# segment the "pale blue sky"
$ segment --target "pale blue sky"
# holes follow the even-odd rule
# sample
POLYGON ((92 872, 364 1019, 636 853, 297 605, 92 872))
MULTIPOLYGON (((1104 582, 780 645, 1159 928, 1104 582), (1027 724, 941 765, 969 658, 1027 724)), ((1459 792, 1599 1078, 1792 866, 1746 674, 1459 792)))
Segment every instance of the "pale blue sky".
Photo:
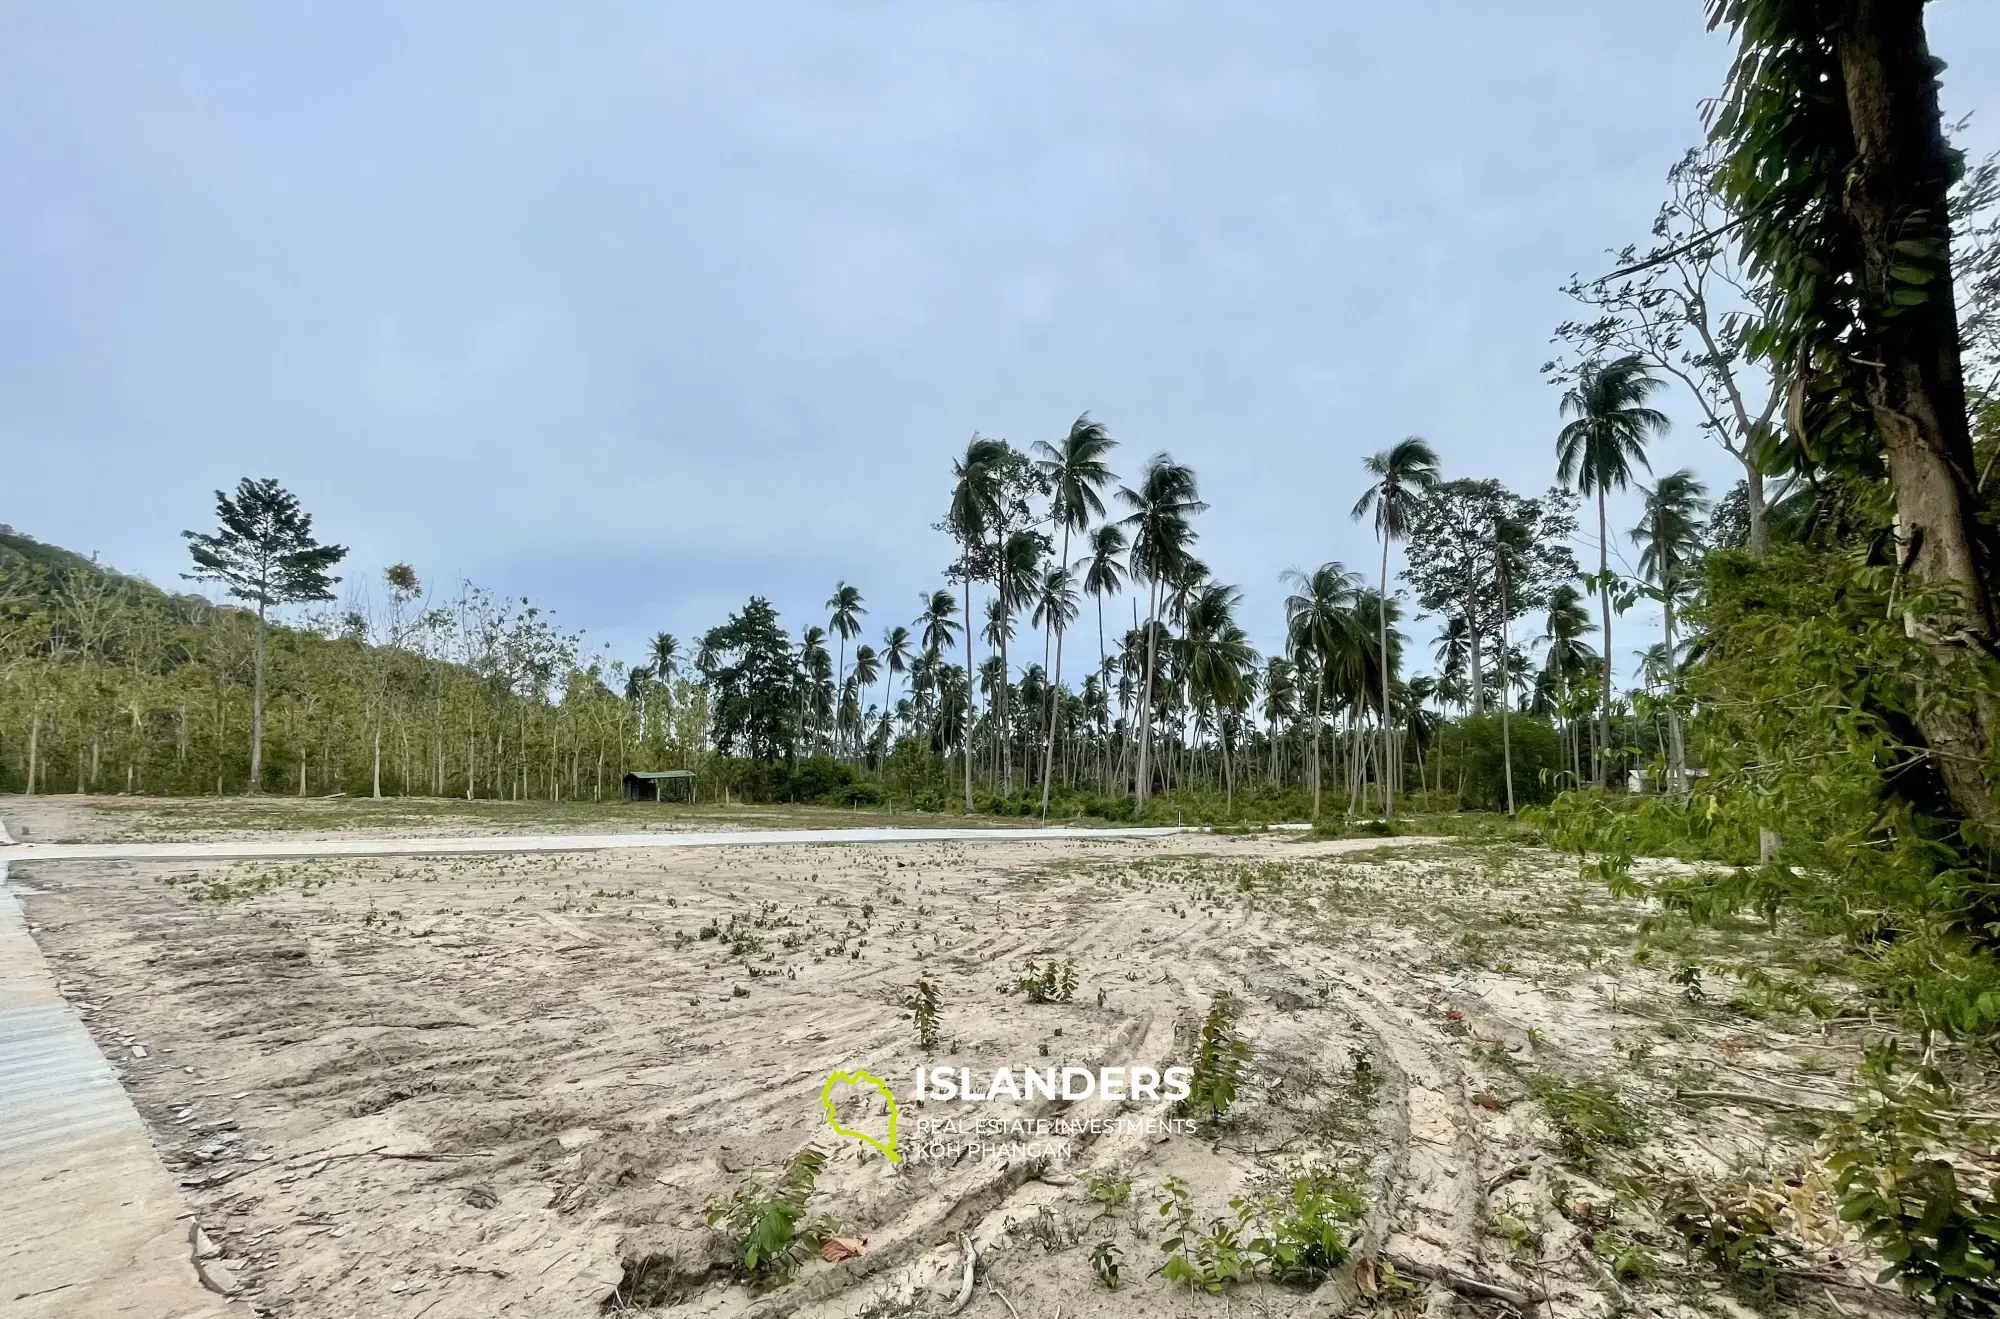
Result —
MULTIPOLYGON (((1122 441, 1121 472, 1163 448, 1197 467, 1210 503, 1200 549, 1222 579, 1242 584, 1254 637, 1277 638, 1280 569, 1337 558, 1373 573, 1373 544, 1348 518, 1363 455, 1414 432, 1436 443, 1452 475, 1497 476, 1528 490, 1550 481, 1557 398, 1538 375, 1570 272, 1602 270, 1602 250, 1644 237, 1668 165, 1699 136, 1697 101, 1717 90, 1730 52, 1691 0, 1365 0, 1348 3, 1024 2, 641 4, 0 3, 0 443, 7 471, 0 521, 171 584, 183 565, 179 530, 208 522, 210 490, 247 474, 280 478, 367 572, 403 558, 441 586, 460 576, 542 602, 630 658, 655 628, 690 637, 756 592, 772 596, 795 632, 844 578, 870 599, 869 637, 909 618, 950 555, 937 533, 952 456, 975 429, 1028 445, 1089 408, 1122 441)), ((1930 15, 1951 117, 1977 110, 1969 148, 2000 148, 2000 5, 1938 0, 1930 15)), ((1728 463, 1689 425, 1656 458, 1726 480, 1728 463)), ((1653 630, 1635 614, 1617 639, 1621 663, 1653 630)))

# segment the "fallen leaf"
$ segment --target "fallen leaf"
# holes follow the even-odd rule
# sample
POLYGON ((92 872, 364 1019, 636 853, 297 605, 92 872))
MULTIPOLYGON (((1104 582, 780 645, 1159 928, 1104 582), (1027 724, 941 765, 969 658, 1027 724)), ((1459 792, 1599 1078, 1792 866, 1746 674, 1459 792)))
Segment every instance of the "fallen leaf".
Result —
POLYGON ((865 1239, 834 1236, 825 1239, 822 1244, 821 1253, 824 1260, 831 1263, 860 1256, 866 1243, 865 1239))

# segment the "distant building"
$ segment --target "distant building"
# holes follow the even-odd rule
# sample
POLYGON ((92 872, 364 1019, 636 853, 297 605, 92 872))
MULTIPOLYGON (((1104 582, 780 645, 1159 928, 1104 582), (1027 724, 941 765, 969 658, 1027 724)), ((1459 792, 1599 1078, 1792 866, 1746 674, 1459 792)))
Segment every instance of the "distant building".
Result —
POLYGON ((623 796, 626 801, 648 801, 655 802, 677 800, 694 801, 695 777, 693 771, 681 770, 653 771, 629 772, 623 776, 623 796))

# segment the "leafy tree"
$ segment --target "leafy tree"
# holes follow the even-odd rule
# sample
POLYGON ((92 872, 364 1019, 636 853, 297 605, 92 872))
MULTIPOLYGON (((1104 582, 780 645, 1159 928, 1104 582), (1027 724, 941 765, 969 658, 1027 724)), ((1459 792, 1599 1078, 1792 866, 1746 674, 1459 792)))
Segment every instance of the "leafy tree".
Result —
POLYGON ((741 753, 765 762, 796 758, 805 677, 779 623, 777 612, 767 599, 753 596, 743 609, 703 636, 702 649, 714 663, 711 673, 713 735, 717 748, 725 755, 741 753))
MULTIPOLYGON (((1983 524, 1966 401, 1952 255, 1950 189, 1963 164, 1944 136, 1922 5, 1784 0, 1707 0, 1711 26, 1726 27, 1741 45, 1711 127, 1723 156, 1717 187, 1740 217, 1741 250, 1773 290, 1769 319, 1750 347, 1766 361, 1789 364, 1794 381, 1788 409, 1796 462, 1866 481, 1888 470, 1906 627, 1923 638, 1946 677, 1937 685, 1992 684, 1982 670, 2000 650, 1991 582, 1995 554, 1991 530, 1983 524)), ((1990 838, 2000 823, 1988 770, 2000 746, 2000 707, 1989 697, 1972 703, 1926 701, 1914 717, 1955 809, 1990 838)))
POLYGON ((222 583, 228 595, 254 606, 257 618, 248 793, 262 792, 265 675, 269 610, 282 605, 333 599, 332 585, 340 581, 328 572, 346 556, 346 547, 320 544, 313 536, 311 515, 304 511, 297 498, 272 479, 256 480, 245 477, 232 495, 215 491, 218 530, 212 533, 184 531, 196 569, 185 578, 222 583))
MULTIPOLYGON (((1389 544, 1407 536, 1415 505, 1438 481, 1438 461, 1434 450, 1422 438, 1413 436, 1363 460, 1364 469, 1375 479, 1353 507, 1352 516, 1357 521, 1373 512, 1376 535, 1382 544, 1380 594, 1387 599, 1389 544)), ((1390 707, 1389 648, 1387 633, 1387 610, 1383 610, 1379 647, 1381 665, 1379 694, 1384 715, 1382 730, 1385 818, 1393 820, 1394 816, 1390 707)))
MULTIPOLYGON (((1565 487, 1574 484, 1584 495, 1594 494, 1597 506, 1600 560, 1596 581, 1605 643, 1599 729, 1599 747, 1609 746, 1612 679, 1611 587, 1605 502, 1608 490, 1625 488, 1632 479, 1634 465, 1647 468, 1646 443, 1668 430, 1668 418, 1646 402, 1660 385, 1636 355, 1585 364, 1562 400, 1562 413, 1573 418, 1557 435, 1558 477, 1565 487)), ((1596 783, 1604 785, 1609 764, 1600 758, 1595 767, 1596 783)))
MULTIPOLYGON (((1565 322, 1555 334, 1590 360, 1629 355, 1681 382, 1700 411, 1700 427, 1742 466, 1744 544, 1760 559, 1768 547, 1764 467, 1773 454, 1774 427, 1786 390, 1787 373, 1764 362, 1761 373, 1752 348, 1768 319, 1774 289, 1746 266, 1728 239, 1743 217, 1715 187, 1720 155, 1712 147, 1689 150, 1668 173, 1669 193, 1653 224, 1654 244, 1643 253, 1631 244, 1613 254, 1621 269, 1590 283, 1574 277, 1563 291, 1600 314, 1589 322, 1565 322)), ((1559 376, 1574 372, 1572 363, 1550 362, 1544 372, 1559 376)))

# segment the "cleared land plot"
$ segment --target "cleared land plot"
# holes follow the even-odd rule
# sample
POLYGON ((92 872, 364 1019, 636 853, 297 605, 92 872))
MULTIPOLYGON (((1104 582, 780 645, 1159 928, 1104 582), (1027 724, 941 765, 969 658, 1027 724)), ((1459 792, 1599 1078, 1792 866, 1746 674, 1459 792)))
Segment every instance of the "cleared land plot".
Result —
MULTIPOLYGON (((1507 845, 1180 837, 1160 840, 741 849, 593 856, 18 868, 36 937, 152 1127, 158 1147, 257 1304, 293 1316, 587 1315, 642 1302, 699 1314, 923 1314, 947 1311, 962 1289, 964 1238, 979 1254, 970 1315, 1330 1314, 1357 1299, 1351 1266, 1316 1287, 1251 1270, 1216 1296, 1160 1276, 1175 1185, 1193 1222, 1182 1251, 1198 1269, 1225 1258, 1215 1219, 1265 1232, 1303 1176, 1326 1172, 1360 1197, 1353 1223, 1410 1277, 1443 1269, 1533 1296, 1561 1314, 1717 1312, 1745 1286, 1688 1257, 1658 1219, 1662 1196, 1681 1179, 1790 1194, 1802 1224, 1821 1222, 1823 1194, 1790 1184, 1819 1106, 1840 1107, 1864 1022, 1819 1023, 1715 970, 1698 994, 1674 974, 1689 953, 1710 965, 1753 956, 1782 979, 1827 950, 1755 927, 1639 935, 1644 910, 1577 881, 1573 860, 1507 845), (914 1067, 1160 1065, 1193 1057, 1202 1021, 1225 996, 1250 1059, 1227 1118, 1195 1135, 1082 1134, 1047 1162, 977 1157, 894 1164, 826 1127, 818 1099, 831 1069, 865 1067, 907 1093, 914 1067), (761 1291, 731 1280, 728 1246, 705 1212, 747 1185, 770 1186, 807 1145, 829 1156, 808 1208, 863 1244, 858 1258, 808 1261, 789 1284, 761 1291), (1073 1002, 1030 1002, 1018 981, 1049 964, 1074 966, 1073 1002), (940 991, 940 1042, 922 1049, 909 1004, 920 977, 940 991), (1107 1256, 1121 1261, 1115 1292, 1098 1275, 1107 1256)), ((1830 1225, 1782 1289, 1786 1301, 1831 1314, 1896 1308, 1830 1225)), ((1168 1116, 1166 1104, 1030 1101, 978 1105, 981 1117, 1168 1116)), ((1375 1305, 1422 1307, 1426 1288, 1364 1272, 1375 1305)), ((842 1104, 843 1121, 880 1131, 882 1113, 859 1093, 842 1104)), ((971 1113, 959 1104, 904 1105, 905 1122, 971 1113)))

